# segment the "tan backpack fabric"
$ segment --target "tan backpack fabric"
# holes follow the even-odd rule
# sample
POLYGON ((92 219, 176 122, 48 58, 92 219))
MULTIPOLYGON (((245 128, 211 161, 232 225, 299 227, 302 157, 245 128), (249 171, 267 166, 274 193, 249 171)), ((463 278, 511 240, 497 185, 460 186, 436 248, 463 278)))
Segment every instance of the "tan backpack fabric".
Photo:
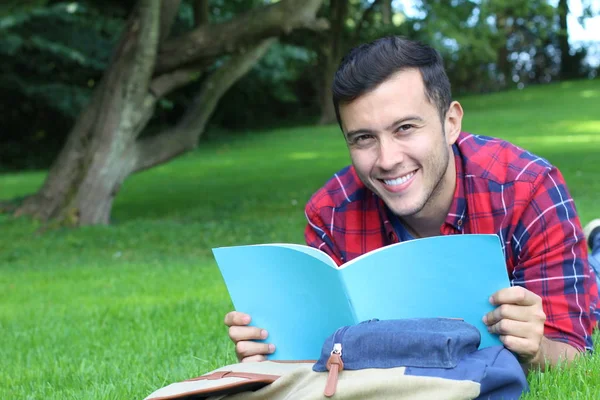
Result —
MULTIPOLYGON (((267 361, 263 362, 235 364, 223 367, 195 379, 172 384, 151 394, 146 400, 194 399, 225 400, 318 400, 329 399, 324 394, 328 375, 311 370, 313 363, 285 363, 267 361)), ((340 373, 336 391, 333 398, 338 400, 405 399, 425 400, 434 399, 476 399, 480 393, 480 385, 472 381, 460 381, 438 378, 404 375, 405 367, 385 369, 368 369, 352 371, 344 371, 340 373)))
POLYGON ((319 360, 290 362, 272 361, 234 364, 222 367, 196 378, 172 384, 152 393, 146 400, 194 399, 227 400, 321 400, 331 398, 336 400, 407 399, 449 399, 456 400, 479 399, 518 399, 528 388, 524 373, 514 355, 501 345, 479 349, 480 339, 479 331, 462 320, 439 319, 371 320, 355 325, 342 327, 324 341, 319 360))

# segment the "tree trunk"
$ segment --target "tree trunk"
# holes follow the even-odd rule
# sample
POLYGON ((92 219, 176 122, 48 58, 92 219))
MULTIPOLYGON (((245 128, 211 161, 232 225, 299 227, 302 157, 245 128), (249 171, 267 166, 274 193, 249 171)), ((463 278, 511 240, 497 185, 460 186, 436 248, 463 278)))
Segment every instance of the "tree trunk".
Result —
POLYGON ((209 0, 195 0, 193 4, 194 16, 194 23, 196 27, 209 23, 210 11, 209 4, 209 0))
POLYGON ((512 35, 513 31, 512 24, 508 24, 509 15, 498 13, 496 17, 497 23, 497 28, 500 35, 500 44, 497 49, 497 64, 498 70, 503 78, 505 87, 511 85, 512 79, 512 65, 509 59, 508 38, 512 35))
POLYGON ((16 213, 34 215, 44 220, 55 219, 67 225, 108 224, 113 200, 122 183, 132 170, 134 161, 129 156, 132 144, 153 113, 155 100, 148 95, 146 90, 152 76, 158 45, 160 26, 160 0, 140 0, 132 14, 108 69, 88 106, 79 117, 64 147, 53 165, 41 190, 26 200, 16 213))
POLYGON ((384 0, 382 3, 382 21, 384 25, 388 26, 392 24, 392 0, 384 0))
POLYGON ((216 107, 219 100, 224 94, 235 82, 249 71, 264 55, 275 40, 274 38, 268 38, 231 58, 206 79, 197 95, 181 120, 176 127, 151 137, 139 140, 136 147, 134 172, 144 170, 168 161, 182 154, 195 148, 201 135, 204 131, 207 122, 216 107))
MULTIPOLYGON (((248 34, 256 40, 251 43, 234 33, 228 38, 218 37, 229 44, 221 51, 231 54, 220 67, 206 78, 193 103, 176 126, 154 136, 139 138, 151 117, 159 98, 192 81, 197 74, 204 71, 215 59, 202 54, 186 54, 177 65, 169 62, 171 69, 162 75, 156 75, 160 44, 167 38, 181 0, 139 0, 130 18, 107 70, 88 105, 80 115, 61 152, 51 168, 42 188, 35 194, 26 198, 14 215, 31 215, 45 221, 54 220, 53 224, 73 226, 109 223, 113 201, 125 179, 132 173, 160 164, 194 148, 221 96, 263 56, 275 39, 268 32, 277 31, 274 20, 268 25, 253 24, 255 30, 248 34)), ((281 14, 279 32, 309 26, 323 28, 324 24, 315 20, 315 1, 282 0, 276 10, 287 10, 291 15, 281 14), (307 9, 314 9, 312 16, 307 9)), ((231 30, 235 22, 229 21, 225 30, 215 25, 214 34, 220 35, 231 30)), ((196 44, 195 51, 215 51, 214 43, 207 42, 205 48, 196 44)), ((233 18, 239 23, 246 21, 247 16, 233 18)))
POLYGON ((560 75, 561 79, 568 79, 571 73, 571 58, 568 32, 567 19, 569 11, 567 0, 560 0, 558 4, 559 24, 560 30, 558 36, 561 59, 560 75))
POLYGON ((321 107, 321 115, 319 120, 319 124, 330 124, 336 122, 336 118, 335 109, 332 100, 332 94, 331 90, 335 73, 343 55, 344 48, 343 44, 344 26, 348 11, 348 2, 345 0, 331 0, 330 5, 330 13, 331 29, 328 35, 329 39, 323 51, 323 76, 320 99, 321 107))

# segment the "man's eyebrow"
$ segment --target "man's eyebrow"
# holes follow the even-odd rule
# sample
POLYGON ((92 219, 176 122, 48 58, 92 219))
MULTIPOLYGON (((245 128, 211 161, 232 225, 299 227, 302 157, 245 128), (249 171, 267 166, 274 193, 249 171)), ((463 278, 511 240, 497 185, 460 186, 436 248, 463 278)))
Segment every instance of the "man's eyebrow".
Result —
POLYGON ((350 131, 346 133, 346 137, 351 138, 349 137, 355 136, 361 134, 367 134, 371 135, 375 134, 375 131, 374 130, 366 129, 359 129, 351 131, 350 131))
MULTIPOLYGON (((397 126, 403 123, 410 121, 424 122, 423 118, 416 115, 405 116, 400 118, 387 127, 386 126, 386 130, 393 130, 397 126)), ((368 134, 372 135, 377 133, 375 130, 364 128, 359 129, 346 132, 346 136, 349 138, 356 135, 361 134, 368 134)))
POLYGON ((410 116, 405 116, 397 120, 387 127, 386 130, 392 130, 397 126, 408 121, 411 121, 424 122, 423 118, 420 117, 416 115, 408 115, 410 116))

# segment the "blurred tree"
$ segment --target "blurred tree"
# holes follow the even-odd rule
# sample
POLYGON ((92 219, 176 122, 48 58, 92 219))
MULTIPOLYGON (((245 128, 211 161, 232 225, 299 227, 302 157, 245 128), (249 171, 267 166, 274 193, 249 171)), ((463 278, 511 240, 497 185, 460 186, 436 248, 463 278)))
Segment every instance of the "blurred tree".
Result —
POLYGON ((382 11, 382 23, 387 26, 391 25, 392 23, 393 8, 392 7, 392 0, 384 0, 381 5, 382 11))
POLYGON ((126 10, 120 5, 105 4, 101 12, 90 3, 61 3, 46 5, 39 2, 28 2, 13 7, 0 9, 0 84, 0 124, 3 128, 1 138, 0 159, 5 167, 21 168, 47 166, 65 141, 70 125, 84 105, 88 102, 94 86, 99 81, 106 66, 112 49, 123 26, 126 10))
POLYGON ((494 44, 495 33, 489 21, 491 15, 484 13, 484 5, 474 1, 464 0, 458 0, 451 2, 429 0, 422 2, 420 9, 423 16, 421 20, 415 22, 419 38, 439 50, 444 58, 446 69, 453 86, 454 92, 478 92, 487 90, 494 85, 493 74, 490 73, 490 67, 495 63, 497 50, 494 44))
POLYGON ((272 46, 266 56, 243 78, 225 96, 210 123, 232 129, 244 129, 285 124, 310 123, 316 122, 325 123, 336 122, 335 114, 331 100, 331 86, 334 73, 342 57, 351 47, 387 34, 398 34, 413 37, 412 25, 400 10, 391 8, 392 0, 325 0, 318 15, 329 20, 331 29, 324 31, 297 30, 283 39, 280 44, 272 46), (390 13, 391 25, 384 21, 384 11, 387 3, 390 13))
MULTIPOLYGON (((558 24, 557 34, 560 54, 560 79, 570 79, 580 77, 587 74, 583 62, 587 54, 586 49, 580 49, 576 51, 572 51, 569 39, 568 27, 567 22, 567 18, 570 12, 568 0, 559 0, 556 9, 558 24)), ((594 16, 593 5, 593 0, 581 0, 581 5, 583 10, 582 14, 578 19, 579 24, 583 24, 586 19, 594 16)))
POLYGON ((319 68, 321 72, 319 79, 320 107, 321 112, 319 123, 324 124, 334 123, 336 119, 335 111, 332 102, 331 88, 335 72, 344 54, 352 47, 388 34, 399 34, 412 37, 412 30, 406 26, 400 27, 402 23, 410 24, 404 17, 397 26, 393 25, 394 11, 392 7, 392 0, 329 0, 329 6, 325 13, 330 21, 331 28, 321 36, 317 43, 317 51, 320 56, 319 68))
POLYGON ((21 11, 42 6, 47 4, 50 0, 4 0, 0 5, 0 15, 9 15, 21 11))
MULTIPOLYGON (((429 43, 442 52, 455 93, 492 91, 515 85, 582 76, 590 72, 582 67, 587 50, 570 48, 566 29, 566 2, 502 0, 421 0, 414 3, 418 11, 408 18, 399 2, 388 0, 322 0, 320 6, 302 5, 291 21, 300 21, 303 7, 312 7, 310 13, 329 20, 332 30, 296 29, 284 20, 259 29, 250 23, 230 38, 242 16, 281 6, 289 1, 245 0, 179 0, 180 6, 168 8, 172 15, 160 12, 160 24, 171 24, 170 30, 160 26, 157 42, 161 44, 152 72, 148 109, 137 95, 139 122, 131 130, 139 133, 115 135, 121 140, 127 136, 131 142, 119 142, 130 151, 138 149, 160 133, 187 130, 203 131, 211 114, 211 126, 248 130, 253 128, 320 120, 323 124, 335 121, 330 90, 334 72, 342 56, 350 47, 389 34, 397 34, 429 43), (265 37, 280 36, 281 40, 267 47, 265 56, 255 58, 249 73, 236 75, 230 81, 235 90, 227 90, 214 113, 207 112, 217 105, 207 101, 202 113, 193 113, 201 92, 206 93, 223 66, 265 37), (216 27, 219 37, 207 30, 216 27), (193 119, 193 115, 204 115, 206 119, 193 119), (185 58, 189 52, 199 57, 185 58)), ((0 94, 0 163, 17 168, 47 167, 55 156, 67 141, 68 133, 77 119, 81 135, 84 108, 93 109, 92 118, 103 118, 99 109, 106 106, 111 98, 109 75, 119 82, 126 78, 114 73, 117 58, 124 59, 134 54, 122 50, 110 59, 120 37, 127 34, 127 15, 133 15, 135 0, 81 0, 70 2, 55 0, 4 0, 0 6, 0 94)), ((123 124, 136 122, 130 112, 110 113, 103 124, 94 124, 93 132, 81 139, 99 141, 101 127, 111 123, 121 133, 123 124)), ((63 205, 68 203, 72 215, 77 215, 77 190, 68 188, 69 194, 49 206, 47 214, 56 216, 63 205)), ((90 153, 77 147, 80 163, 91 162, 90 153)), ((583 18, 591 15, 592 0, 580 0, 585 7, 583 18)), ((80 177, 68 177, 64 182, 84 181, 86 172, 80 177)), ((178 134, 178 140, 189 143, 195 139, 178 134)), ((21 212, 32 213, 31 207, 21 212)), ((142 87, 149 82, 141 79, 142 87)))
POLYGON ((122 183, 130 174, 158 165, 196 147, 199 138, 219 99, 227 89, 259 60, 273 43, 276 37, 300 28, 311 29, 325 29, 327 22, 314 18, 323 0, 283 0, 266 4, 260 1, 236 2, 241 6, 247 7, 246 11, 214 23, 206 24, 206 0, 194 0, 196 26, 190 30, 174 37, 170 34, 182 0, 139 0, 132 9, 119 41, 100 82, 96 86, 89 102, 78 117, 65 145, 54 163, 42 188, 35 194, 27 198, 16 211, 17 215, 32 215, 45 221, 52 220, 59 224, 80 225, 109 223, 112 204, 122 183), (159 101, 170 93, 195 81, 200 81, 197 93, 176 125, 158 132, 144 132, 159 101))
MULTIPOLYGON (((571 78, 583 76, 587 73, 582 67, 585 49, 571 55, 566 27, 566 1, 560 1, 554 5, 546 0, 533 0, 525 2, 520 0, 454 0, 450 2, 435 0, 422 0, 420 7, 424 19, 415 22, 424 40, 440 50, 444 56, 448 73, 457 92, 477 92, 494 90, 534 82, 548 82, 562 75, 571 78)), ((591 2, 584 1, 584 18, 591 15, 591 2)))
POLYGON ((570 68, 569 67, 571 60, 570 48, 568 30, 567 22, 567 18, 569 13, 568 0, 559 0, 557 7, 557 12, 559 16, 559 28, 560 30, 558 35, 559 39, 559 45, 561 56, 561 71, 560 69, 561 78, 565 78, 568 77, 570 68))
POLYGON ((346 20, 348 16, 348 10, 349 2, 346 0, 329 0, 329 19, 331 27, 323 39, 321 48, 322 60, 322 71, 320 96, 321 114, 319 124, 329 124, 336 121, 335 112, 332 101, 331 89, 335 72, 346 49, 344 44, 346 20))
POLYGON ((528 71, 532 69, 533 62, 532 58, 537 55, 542 56, 543 49, 548 43, 549 36, 554 26, 555 9, 545 0, 535 0, 524 2, 517 0, 490 0, 482 4, 482 10, 485 15, 495 16, 492 26, 494 34, 494 43, 497 50, 496 62, 500 80, 504 86, 511 85, 523 80, 528 71))
MULTIPOLYGON (((267 129, 276 126, 313 123, 319 112, 318 96, 319 84, 319 72, 316 66, 317 55, 311 46, 306 45, 311 37, 305 32, 295 31, 289 36, 272 45, 265 56, 223 96, 211 120, 209 129, 204 137, 209 140, 216 135, 220 135, 223 129, 228 130, 228 134, 257 129, 267 129)), ((174 99, 178 104, 187 101, 180 98, 174 99)))

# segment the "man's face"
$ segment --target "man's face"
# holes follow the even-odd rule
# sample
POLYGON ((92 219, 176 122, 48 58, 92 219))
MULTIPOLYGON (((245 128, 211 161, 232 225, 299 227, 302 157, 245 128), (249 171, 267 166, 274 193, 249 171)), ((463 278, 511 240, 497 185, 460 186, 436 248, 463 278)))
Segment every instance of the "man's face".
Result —
POLYGON ((454 191, 456 175, 451 148, 459 133, 462 110, 457 102, 453 102, 442 125, 437 108, 427 99, 421 75, 416 68, 397 73, 373 90, 346 104, 340 105, 340 117, 353 164, 362 182, 380 197, 395 214, 401 217, 432 217, 447 213, 454 191))

